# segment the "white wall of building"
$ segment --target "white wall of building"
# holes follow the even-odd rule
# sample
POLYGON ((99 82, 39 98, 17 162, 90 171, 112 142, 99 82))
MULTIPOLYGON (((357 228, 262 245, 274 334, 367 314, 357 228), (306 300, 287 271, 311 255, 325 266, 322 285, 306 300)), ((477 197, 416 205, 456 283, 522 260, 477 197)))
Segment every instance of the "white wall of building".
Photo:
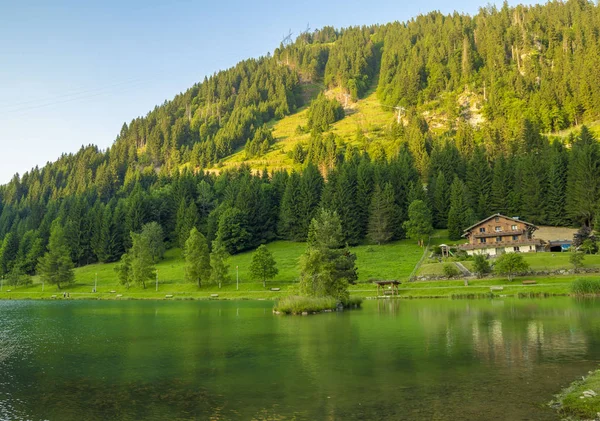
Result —
MULTIPOLYGON (((504 247, 493 247, 491 244, 490 247, 481 249, 469 250, 466 251, 468 255, 482 254, 486 255, 495 256, 499 254, 515 252, 514 246, 504 247), (501 251, 496 249, 504 249, 501 251)), ((536 252, 536 245, 526 245, 524 246, 519 246, 519 252, 524 253, 532 252, 536 252)))

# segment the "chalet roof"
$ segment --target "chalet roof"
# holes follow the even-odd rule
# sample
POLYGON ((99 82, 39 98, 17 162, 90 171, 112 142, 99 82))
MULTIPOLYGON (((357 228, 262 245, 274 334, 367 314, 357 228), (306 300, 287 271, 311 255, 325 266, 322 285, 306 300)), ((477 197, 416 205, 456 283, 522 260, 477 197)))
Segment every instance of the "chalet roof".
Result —
POLYGON ((534 224, 515 218, 508 217, 499 213, 496 213, 480 221, 465 229, 465 233, 475 227, 493 218, 498 217, 502 217, 515 222, 519 222, 532 227, 537 228, 534 224))

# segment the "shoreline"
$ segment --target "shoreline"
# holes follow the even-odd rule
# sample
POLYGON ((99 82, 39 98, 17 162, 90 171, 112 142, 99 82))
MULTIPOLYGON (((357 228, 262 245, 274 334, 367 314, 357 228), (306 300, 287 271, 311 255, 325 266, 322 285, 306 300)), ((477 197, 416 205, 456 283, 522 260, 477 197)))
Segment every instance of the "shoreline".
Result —
POLYGON ((600 419, 600 368, 594 371, 590 371, 580 379, 574 381, 568 386, 563 389, 556 395, 554 400, 550 401, 547 405, 557 411, 561 418, 573 421, 594 420, 600 419))
MULTIPOLYGON (((154 284, 148 285, 146 289, 137 286, 125 287, 115 282, 98 284, 97 292, 92 292, 94 283, 78 283, 64 287, 59 290, 54 286, 46 285, 43 292, 41 283, 15 287, 4 285, 0 293, 0 300, 66 300, 70 299, 107 300, 265 300, 272 301, 295 294, 297 283, 271 281, 265 287, 259 282, 232 283, 224 284, 220 288, 216 285, 207 285, 200 288, 194 284, 167 281, 159 284, 157 292, 154 284), (63 293, 68 293, 71 298, 63 298, 63 293)), ((377 288, 371 282, 357 283, 349 286, 350 296, 368 300, 377 299, 408 299, 431 298, 468 299, 484 299, 513 297, 522 298, 561 296, 581 296, 572 293, 571 285, 576 279, 583 278, 598 279, 598 275, 556 275, 552 276, 533 276, 517 278, 511 282, 500 278, 469 279, 467 286, 464 280, 426 281, 416 281, 402 282, 397 295, 388 295, 392 292, 384 289, 384 295, 377 295, 377 288)))

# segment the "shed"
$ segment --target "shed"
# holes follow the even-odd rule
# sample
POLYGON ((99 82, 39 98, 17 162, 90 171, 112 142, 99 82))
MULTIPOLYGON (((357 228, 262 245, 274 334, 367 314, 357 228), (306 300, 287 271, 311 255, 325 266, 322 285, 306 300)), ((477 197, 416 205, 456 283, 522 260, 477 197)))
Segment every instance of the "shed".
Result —
POLYGON ((380 294, 380 287, 382 287, 384 291, 384 296, 387 291, 385 290, 385 286, 389 286, 391 293, 390 295, 398 295, 399 291, 398 292, 398 287, 401 283, 400 281, 394 280, 381 280, 377 281, 373 281, 373 283, 377 285, 377 296, 381 295, 380 294))

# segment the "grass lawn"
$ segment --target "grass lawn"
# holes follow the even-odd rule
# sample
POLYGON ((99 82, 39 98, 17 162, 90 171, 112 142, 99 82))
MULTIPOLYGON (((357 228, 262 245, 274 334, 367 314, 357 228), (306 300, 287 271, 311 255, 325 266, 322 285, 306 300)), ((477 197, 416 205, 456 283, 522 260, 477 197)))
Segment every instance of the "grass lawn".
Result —
MULTIPOLYGON (((563 269, 568 270, 574 268, 569 261, 570 253, 557 253, 541 252, 539 253, 523 253, 522 255, 529 264, 532 271, 546 271, 559 270, 563 269)), ((420 267, 417 273, 418 276, 443 276, 443 266, 447 263, 423 263, 420 267)), ((600 255, 586 255, 583 262, 583 268, 600 268, 600 255)), ((473 261, 463 261, 462 264, 469 270, 473 270, 473 261)))
MULTIPOLYGON (((164 299, 166 295, 173 295, 172 299, 210 299, 212 294, 218 294, 218 299, 277 299, 295 292, 295 287, 299 274, 299 259, 306 247, 305 243, 278 241, 266 245, 273 254, 279 269, 279 274, 263 288, 262 283, 250 279, 249 269, 252 251, 229 257, 230 282, 222 284, 221 289, 216 285, 207 285, 200 288, 184 281, 184 262, 179 249, 168 250, 163 261, 158 264, 159 290, 155 291, 155 282, 150 280, 145 289, 140 286, 132 286, 128 289, 119 284, 114 270, 115 264, 95 264, 75 269, 76 283, 64 289, 75 298, 114 299, 118 294, 123 299, 164 299), (97 293, 92 293, 96 276, 98 280, 97 293), (239 287, 236 283, 236 266, 239 272, 239 287), (270 291, 277 287, 279 291, 270 291)), ((509 282, 502 278, 471 280, 466 287, 463 280, 427 281, 408 282, 408 278, 424 251, 411 240, 403 240, 380 246, 364 245, 350 248, 356 253, 359 276, 358 284, 350 286, 351 295, 359 297, 376 297, 377 288, 369 280, 374 279, 395 279, 402 282, 399 295, 403 297, 421 297, 475 294, 489 294, 491 286, 503 286, 503 290, 494 293, 498 295, 515 295, 523 293, 569 294, 571 281, 581 277, 598 278, 598 274, 554 276, 529 276, 509 282), (525 286, 520 283, 524 279, 536 279, 538 284, 525 286)), ((44 285, 44 292, 38 278, 34 278, 32 285, 13 288, 4 285, 0 294, 0 299, 21 298, 51 298, 53 294, 62 299, 62 292, 54 286, 44 285)), ((539 267, 554 263, 550 253, 524 255, 539 267)), ((443 263, 422 264, 419 273, 435 273, 442 270, 443 263)), ((430 243, 437 244, 447 242, 445 231, 436 231, 430 243)), ((589 265, 600 265, 600 256, 587 256, 585 263, 589 265)), ((558 255, 553 258, 558 261, 557 257, 568 262, 568 255, 558 255)), ((462 263, 470 269, 472 262, 468 261, 462 263)))
MULTIPOLYGON (((269 281, 266 289, 258 282, 251 280, 249 269, 253 251, 232 256, 228 259, 230 282, 221 286, 204 286, 200 289, 194 284, 184 282, 184 262, 180 248, 167 251, 164 259, 156 265, 159 281, 159 291, 156 293, 154 280, 148 282, 145 289, 140 286, 132 286, 128 289, 124 286, 119 284, 115 270, 117 263, 103 264, 93 264, 75 269, 75 284, 63 289, 79 298, 111 298, 121 294, 126 298, 163 298, 167 295, 174 295, 174 298, 210 298, 211 294, 218 293, 220 298, 272 298, 288 292, 299 278, 299 260, 306 247, 305 243, 282 241, 277 241, 266 245, 276 260, 279 272, 273 281, 269 281), (239 291, 236 282, 236 266, 239 274, 239 291), (97 293, 91 293, 97 277, 97 293), (280 288, 280 292, 272 292, 269 288, 280 288)), ((361 245, 350 249, 356 254, 360 282, 365 282, 372 278, 406 280, 422 255, 422 249, 413 241, 407 239, 380 246, 361 245)), ((33 285, 14 288, 4 285, 0 294, 0 298, 49 298, 53 295, 63 293, 54 286, 45 285, 42 293, 42 285, 37 277, 33 277, 33 285)))

